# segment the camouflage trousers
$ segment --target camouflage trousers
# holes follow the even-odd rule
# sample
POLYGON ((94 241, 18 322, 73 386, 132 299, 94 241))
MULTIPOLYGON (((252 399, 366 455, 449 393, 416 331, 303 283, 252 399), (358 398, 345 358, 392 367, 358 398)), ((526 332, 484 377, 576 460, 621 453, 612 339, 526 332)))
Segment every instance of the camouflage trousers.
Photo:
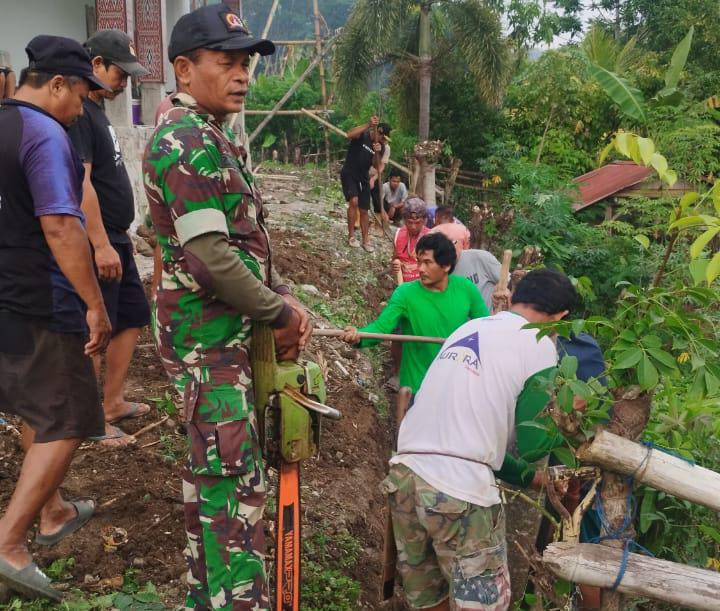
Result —
POLYGON ((382 484, 384 491, 388 494, 398 555, 398 568, 406 596, 413 609, 434 607, 450 596, 452 608, 459 611, 470 610, 503 611, 509 608, 511 595, 505 536, 505 518, 502 506, 482 507, 452 497, 434 488, 403 464, 391 465, 389 474, 382 484))
MULTIPOLYGON (((255 462, 255 467, 247 472, 222 474, 200 474, 197 465, 192 456, 205 453, 222 455, 223 447, 209 443, 202 448, 198 430, 211 428, 190 423, 191 438, 191 458, 183 474, 183 491, 187 537, 185 555, 188 567, 186 609, 236 611, 269 609, 264 561, 265 540, 263 515, 266 497, 266 485, 261 461, 255 462)), ((218 429, 238 422, 216 423, 218 429)))

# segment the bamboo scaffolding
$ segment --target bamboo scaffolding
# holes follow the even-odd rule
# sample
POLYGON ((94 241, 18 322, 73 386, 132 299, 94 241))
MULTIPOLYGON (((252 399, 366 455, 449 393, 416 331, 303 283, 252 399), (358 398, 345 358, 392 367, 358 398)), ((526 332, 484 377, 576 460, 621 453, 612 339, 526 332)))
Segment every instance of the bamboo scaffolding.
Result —
POLYGON ((272 110, 255 129, 248 139, 248 144, 251 144, 265 127, 285 104, 300 86, 308 77, 323 59, 328 50, 332 47, 337 37, 334 37, 328 42, 327 46, 323 49, 322 53, 316 56, 303 73, 293 84, 272 110))

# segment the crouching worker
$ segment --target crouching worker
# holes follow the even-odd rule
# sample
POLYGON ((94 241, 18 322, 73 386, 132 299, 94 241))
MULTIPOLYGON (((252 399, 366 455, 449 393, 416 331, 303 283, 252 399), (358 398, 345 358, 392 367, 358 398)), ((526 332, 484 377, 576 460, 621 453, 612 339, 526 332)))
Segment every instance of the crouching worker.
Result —
POLYGON ((535 330, 523 329, 524 324, 559 320, 568 314, 577 299, 575 291, 566 275, 546 268, 529 273, 515 290, 510 311, 466 322, 449 337, 430 367, 399 432, 398 452, 391 460, 390 473, 382 485, 389 496, 400 573, 407 598, 413 608, 439 610, 456 610, 478 609, 498 611, 509 608, 511 596, 505 535, 505 517, 495 477, 518 485, 540 487, 544 478, 527 464, 547 454, 559 441, 536 427, 517 427, 519 423, 536 420, 548 401, 547 382, 554 374, 558 357, 554 343, 547 336, 538 341, 535 330), (505 454, 515 438, 520 458, 505 454))
MULTIPOLYGON (((446 337, 468 320, 489 315, 481 294, 468 279, 451 275, 456 262, 456 251, 451 241, 441 233, 423 236, 417 243, 417 256, 419 271, 419 280, 404 283, 396 288, 387 305, 376 320, 359 331, 391 334, 400 325, 402 334, 446 337)), ((400 373, 400 385, 410 387, 413 393, 417 392, 428 368, 440 350, 440 345, 408 342, 403 345, 400 373)), ((342 339, 349 343, 365 347, 378 343, 372 340, 360 340, 357 328, 347 326, 342 339)))

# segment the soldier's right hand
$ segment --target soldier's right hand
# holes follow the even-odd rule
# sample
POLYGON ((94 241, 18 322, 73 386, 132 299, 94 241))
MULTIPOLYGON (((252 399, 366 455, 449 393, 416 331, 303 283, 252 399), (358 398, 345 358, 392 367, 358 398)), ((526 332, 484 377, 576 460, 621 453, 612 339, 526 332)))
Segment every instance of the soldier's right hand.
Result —
POLYGON ((302 319, 295 309, 291 309, 291 314, 286 325, 273 330, 275 341, 275 346, 277 359, 281 361, 294 360, 298 358, 300 351, 300 342, 302 335, 300 330, 302 319))
POLYGON ((109 242, 107 245, 101 246, 94 251, 94 258, 98 273, 99 279, 105 281, 119 281, 122 276, 122 264, 119 255, 109 242))
POLYGON ((86 320, 89 330, 89 340, 85 346, 85 354, 92 357, 103 352, 106 348, 111 338, 112 328, 104 304, 100 304, 100 306, 95 308, 88 308, 86 316, 86 320))
POLYGON ((357 328, 352 326, 347 326, 343 331, 343 333, 340 337, 341 340, 349 344, 356 344, 360 342, 360 339, 357 328))

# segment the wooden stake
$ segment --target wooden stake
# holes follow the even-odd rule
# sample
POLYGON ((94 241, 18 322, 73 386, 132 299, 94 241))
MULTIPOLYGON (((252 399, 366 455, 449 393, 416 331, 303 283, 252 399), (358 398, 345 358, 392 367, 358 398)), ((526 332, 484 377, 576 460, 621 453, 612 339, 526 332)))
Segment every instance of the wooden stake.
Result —
POLYGON ((584 463, 598 466, 605 470, 632 476, 636 481, 686 500, 702 505, 716 511, 720 511, 720 474, 702 467, 691 464, 680 458, 656 449, 649 448, 638 443, 625 439, 602 429, 596 435, 590 445, 581 449, 578 453, 578 458, 584 463))
MULTIPOLYGON (((617 591, 624 594, 637 597, 646 597, 670 603, 677 608, 688 608, 717 610, 720 599, 720 573, 636 554, 630 552, 625 570, 617 591)), ((543 560, 554 574, 569 581, 607 589, 611 588, 616 580, 620 570, 623 554, 622 550, 594 544, 551 543, 543 554, 543 560)))
POLYGON ((165 416, 161 420, 151 424, 147 425, 131 435, 130 436, 136 439, 141 436, 154 429, 166 422, 169 418, 169 416, 165 416))

